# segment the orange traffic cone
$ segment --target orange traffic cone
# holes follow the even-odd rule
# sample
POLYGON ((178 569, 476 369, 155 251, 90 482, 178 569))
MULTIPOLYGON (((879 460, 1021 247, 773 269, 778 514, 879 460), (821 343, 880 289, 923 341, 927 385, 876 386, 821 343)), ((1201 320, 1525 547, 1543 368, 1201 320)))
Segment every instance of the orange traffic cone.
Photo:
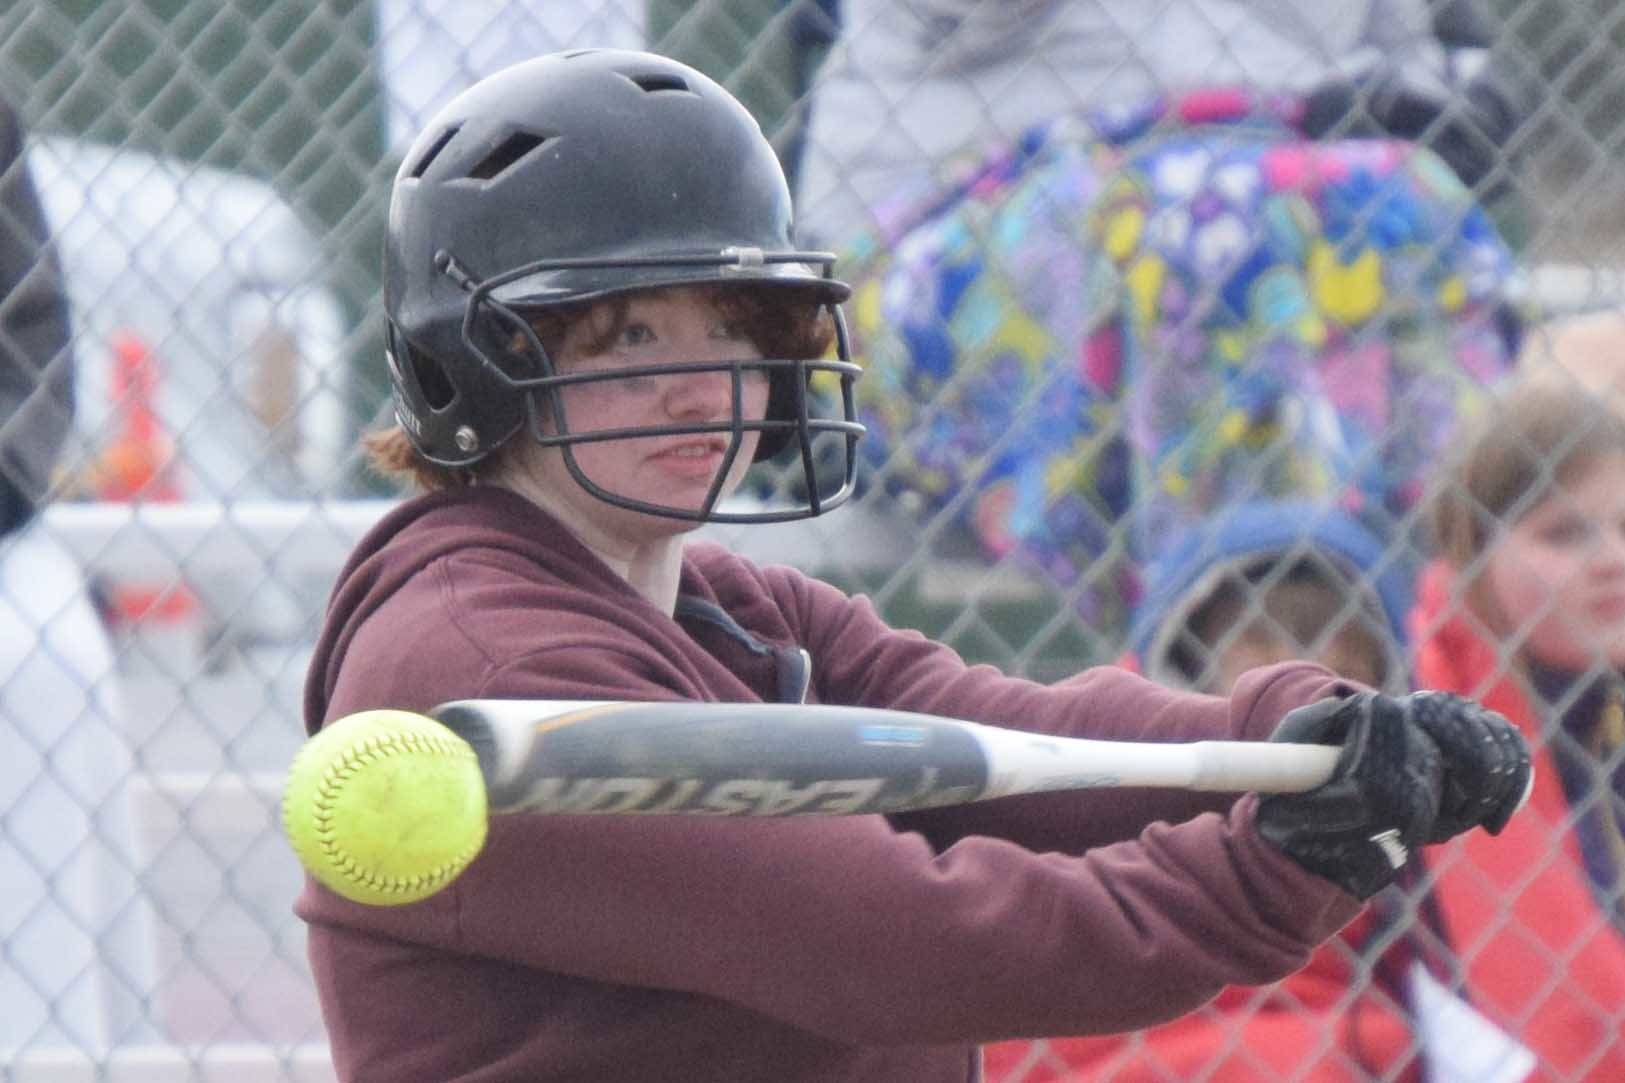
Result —
MULTIPOLYGON (((101 500, 132 503, 178 501, 182 495, 176 477, 173 446, 155 409, 160 374, 158 364, 144 340, 128 331, 114 333, 110 344, 113 356, 112 391, 114 399, 117 434, 100 457, 94 472, 96 494, 101 500)), ((111 622, 126 625, 147 622, 177 622, 194 617, 199 603, 187 586, 177 581, 162 585, 121 583, 111 585, 105 594, 111 622)))

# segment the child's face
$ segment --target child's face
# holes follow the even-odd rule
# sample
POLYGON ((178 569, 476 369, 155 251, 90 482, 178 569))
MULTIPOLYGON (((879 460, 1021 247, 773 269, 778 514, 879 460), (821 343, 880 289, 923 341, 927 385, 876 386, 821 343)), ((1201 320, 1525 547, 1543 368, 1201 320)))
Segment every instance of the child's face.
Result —
POLYGON ((1510 628, 1529 630, 1523 649, 1540 662, 1566 669, 1583 669, 1601 659, 1614 666, 1625 666, 1625 452, 1605 456, 1573 475, 1520 518, 1491 551, 1485 569, 1492 598, 1510 628))
POLYGON ((1292 660, 1315 661, 1342 677, 1380 688, 1391 665, 1385 639, 1365 613, 1346 613, 1353 588, 1330 568, 1296 567, 1277 583, 1241 585, 1234 581, 1218 589, 1192 616, 1191 630, 1198 641, 1210 644, 1202 690, 1228 696, 1236 680, 1250 669, 1292 660), (1250 603, 1237 593, 1238 588, 1250 596, 1263 592, 1250 603))
MULTIPOLYGON (((624 326, 616 339, 602 352, 591 352, 592 320, 574 324, 556 355, 556 370, 568 374, 667 364, 694 365, 697 371, 617 378, 568 386, 560 391, 570 433, 729 421, 734 404, 730 370, 698 370, 703 364, 761 359, 760 353, 703 292, 683 287, 636 295, 629 300, 624 326)), ((573 455, 582 472, 598 487, 617 496, 687 510, 699 510, 722 466, 731 435, 725 432, 611 439, 574 444, 573 455)), ((597 541, 638 540, 689 529, 694 524, 646 515, 606 503, 581 488, 567 472, 560 449, 538 449, 534 467, 544 488, 556 497, 549 505, 597 541)), ((744 420, 759 420, 765 415, 769 382, 761 370, 742 370, 740 411, 744 420)), ((745 431, 722 488, 723 497, 734 491, 751 464, 760 433, 745 431)))
POLYGON ((1317 662, 1344 678, 1379 688, 1383 679, 1379 649, 1365 632, 1346 627, 1327 637, 1318 649, 1299 644, 1287 635, 1261 621, 1248 626, 1232 638, 1212 661, 1209 678, 1202 690, 1227 696, 1237 680, 1250 669, 1292 660, 1305 660, 1317 662))

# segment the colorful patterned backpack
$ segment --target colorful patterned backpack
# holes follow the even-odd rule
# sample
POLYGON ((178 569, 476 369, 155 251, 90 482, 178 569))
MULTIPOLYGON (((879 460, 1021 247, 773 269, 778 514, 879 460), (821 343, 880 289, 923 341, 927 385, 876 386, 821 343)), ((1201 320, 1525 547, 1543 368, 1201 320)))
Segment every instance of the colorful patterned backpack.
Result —
POLYGON ((1096 630, 1122 643, 1141 567, 1157 556, 1158 541, 1229 502, 1277 498, 1335 502, 1368 518, 1405 516, 1454 425, 1512 365, 1517 345, 1513 257, 1472 195, 1432 153, 1392 140, 1313 143, 1291 129, 1292 103, 1213 91, 1130 111, 1057 121, 975 168, 930 208, 880 215, 887 229, 847 245, 861 269, 851 313, 867 373, 859 384, 872 482, 915 497, 927 515, 953 514, 990 560, 1014 559, 1065 591, 1096 630))

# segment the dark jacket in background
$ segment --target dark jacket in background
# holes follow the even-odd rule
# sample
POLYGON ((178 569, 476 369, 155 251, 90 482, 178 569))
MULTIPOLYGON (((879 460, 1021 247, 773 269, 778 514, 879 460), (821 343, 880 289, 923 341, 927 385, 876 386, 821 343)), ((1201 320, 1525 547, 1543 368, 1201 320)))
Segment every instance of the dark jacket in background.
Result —
POLYGON ((69 344, 68 308, 43 212, 23 155, 23 129, 14 108, 0 100, 0 534, 8 533, 25 523, 50 486, 52 470, 70 429, 73 415, 73 372, 69 344))

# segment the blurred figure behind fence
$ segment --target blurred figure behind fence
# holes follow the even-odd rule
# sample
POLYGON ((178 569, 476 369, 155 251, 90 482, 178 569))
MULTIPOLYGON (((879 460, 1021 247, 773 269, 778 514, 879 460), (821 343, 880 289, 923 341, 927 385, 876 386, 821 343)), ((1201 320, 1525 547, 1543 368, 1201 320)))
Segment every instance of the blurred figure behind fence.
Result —
POLYGON ((1625 1078, 1625 878, 1625 766, 1625 720, 1620 709, 1625 680, 1625 433, 1625 420, 1584 389, 1539 378, 1512 389, 1440 476, 1435 521, 1441 556, 1425 573, 1413 618, 1419 680, 1430 686, 1474 695, 1519 723, 1535 751, 1535 793, 1493 848, 1469 840, 1430 855, 1444 918, 1460 951, 1463 974, 1481 1012, 1517 1031, 1540 1058, 1539 1080, 1605 1082, 1625 1078))
POLYGON ((818 245, 845 247, 854 231, 898 235, 898 220, 954 188, 968 166, 1015 143, 1023 131, 1065 115, 1105 109, 1140 109, 1157 98, 1177 98, 1193 90, 1222 87, 1291 98, 1306 135, 1391 136, 1423 142, 1451 164, 1467 186, 1496 186, 1499 154, 1532 106, 1523 75, 1496 51, 1492 25, 1477 0, 1357 0, 1332 5, 1318 0, 1179 0, 1148 4, 1138 0, 931 0, 842 0, 841 36, 814 84, 809 135, 798 202, 804 236, 818 245))
POLYGON ((133 764, 120 723, 112 651, 77 564, 34 517, 52 489, 52 471, 71 425, 73 376, 67 308, 36 192, 24 162, 22 125, 8 104, 0 107, 0 478, 6 514, 0 548, 0 774, 0 923, 6 950, 0 969, 0 1064, 9 1050, 52 1044, 97 1050, 144 1034, 145 995, 151 990, 150 933, 138 888, 127 795, 133 764))

